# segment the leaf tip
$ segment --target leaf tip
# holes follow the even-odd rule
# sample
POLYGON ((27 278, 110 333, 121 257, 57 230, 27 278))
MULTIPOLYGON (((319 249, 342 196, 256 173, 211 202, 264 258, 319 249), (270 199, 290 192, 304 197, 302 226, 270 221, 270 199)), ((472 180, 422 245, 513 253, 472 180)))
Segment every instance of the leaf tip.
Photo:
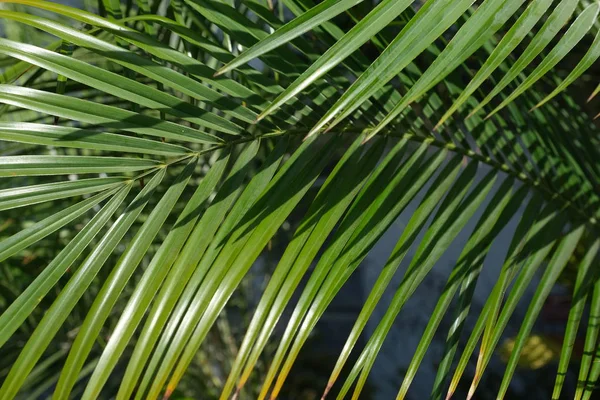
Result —
POLYGON ((174 390, 174 388, 170 386, 168 386, 164 394, 162 399, 164 400, 168 400, 170 397, 174 390))
POLYGON ((262 112, 262 113, 258 115, 254 121, 251 123, 256 124, 260 122, 263 119, 268 115, 264 112, 262 112))
POLYGON ((471 118, 476 114, 478 113, 481 108, 479 107, 477 107, 471 111, 465 118, 465 120, 467 120, 471 118))
POLYGON ((370 139, 374 137, 376 133, 374 132, 370 132, 372 133, 367 134, 363 140, 362 139, 361 145, 363 145, 367 143, 370 139))
POLYGON ((475 391, 476 387, 477 386, 473 383, 470 388, 466 399, 469 400, 471 400, 473 398, 475 391))
POLYGON ((215 71, 215 73, 213 75, 214 78, 218 77, 227 72, 227 66, 225 66, 215 71))
POLYGON ((324 129, 323 133, 327 133, 331 131, 335 125, 336 124, 332 124, 330 125, 324 129))
POLYGON ((331 389, 333 385, 333 382, 329 382, 326 387, 321 397, 321 400, 325 400, 326 397, 331 389))
MULTIPOLYGON (((316 134, 319 130, 314 128, 310 130, 303 139, 304 142, 316 134)), ((328 131, 324 131, 324 133, 326 132, 328 131)))

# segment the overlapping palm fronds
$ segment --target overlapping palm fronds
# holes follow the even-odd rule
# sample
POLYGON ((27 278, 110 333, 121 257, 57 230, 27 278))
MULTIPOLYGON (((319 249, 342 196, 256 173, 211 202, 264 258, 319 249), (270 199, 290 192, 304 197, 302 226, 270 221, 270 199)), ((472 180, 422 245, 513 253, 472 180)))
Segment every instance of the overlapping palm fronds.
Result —
POLYGON ((553 395, 558 400, 580 324, 587 330, 575 399, 589 399, 600 373, 597 320, 600 313, 600 279, 598 275, 600 176, 600 133, 592 118, 600 111, 584 101, 598 93, 599 3, 574 0, 388 0, 260 1, 175 0, 101 1, 93 12, 40 0, 1 0, 0 17, 6 30, 17 25, 34 40, 0 37, 2 60, 0 143, 0 272, 1 399, 52 393, 53 399, 114 397, 118 399, 171 397, 228 303, 261 254, 291 217, 299 220, 255 308, 220 390, 220 399, 239 398, 271 339, 277 340, 257 398, 277 399, 299 354, 324 312, 375 244, 410 203, 416 207, 369 294, 329 378, 322 397, 359 399, 380 350, 404 305, 470 221, 475 225, 448 280, 400 385, 398 400, 405 397, 427 349, 447 312, 454 316, 430 398, 451 397, 473 353, 480 348, 470 393, 472 397, 509 321, 530 282, 538 282, 508 361, 497 398, 504 398, 523 349, 544 302, 569 262, 576 263, 576 279, 553 395), (490 246, 511 220, 517 225, 492 292, 470 332, 463 328, 490 246), (353 350, 386 290, 395 291, 387 311, 354 359, 353 350), (32 274, 10 272, 35 250, 57 245, 32 274), (398 285, 391 284, 411 248, 414 252, 398 285), (457 355, 461 335, 468 341, 457 355), (52 239, 70 231, 67 241, 52 239), (588 323, 581 323, 588 303, 588 323), (274 328, 285 321, 283 334, 274 328), (584 256, 573 257, 579 245, 584 256))

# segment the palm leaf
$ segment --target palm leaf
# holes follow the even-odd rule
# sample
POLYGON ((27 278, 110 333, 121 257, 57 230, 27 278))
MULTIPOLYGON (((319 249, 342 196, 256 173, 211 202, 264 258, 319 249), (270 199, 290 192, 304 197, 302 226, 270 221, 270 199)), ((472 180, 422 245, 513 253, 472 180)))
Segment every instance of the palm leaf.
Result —
POLYGON ((0 239, 0 397, 67 397, 166 398, 181 394, 208 398, 278 398, 294 390, 296 370, 320 324, 357 271, 364 271, 386 235, 393 235, 398 218, 407 220, 352 323, 328 380, 318 389, 325 396, 360 398, 365 395, 375 364, 407 306, 450 253, 460 254, 436 300, 413 356, 399 383, 398 398, 405 398, 440 329, 445 333, 445 346, 431 393, 432 400, 461 391, 460 380, 474 369, 469 396, 475 395, 512 317, 526 308, 497 396, 507 398, 521 353, 550 292, 576 272, 553 398, 568 390, 578 330, 587 330, 575 398, 590 398, 600 373, 597 361, 599 278, 592 268, 598 256, 600 169, 596 103, 580 98, 582 82, 594 82, 585 95, 596 95, 600 2, 535 0, 431 1, 289 0, 278 2, 196 0, 123 2, 102 0, 97 13, 41 0, 5 0, 0 19, 22 36, 1 38, 0 135, 0 239), (491 273, 491 249, 507 229, 513 234, 499 273, 479 308, 475 286, 491 273), (535 292, 528 305, 521 305, 530 284, 535 292), (586 328, 581 323, 587 303, 591 311, 586 328), (480 352, 476 364, 468 363, 479 342, 480 352), (450 383, 454 358, 459 348, 462 352, 450 383), (492 112, 483 119, 478 112, 489 105, 492 112))

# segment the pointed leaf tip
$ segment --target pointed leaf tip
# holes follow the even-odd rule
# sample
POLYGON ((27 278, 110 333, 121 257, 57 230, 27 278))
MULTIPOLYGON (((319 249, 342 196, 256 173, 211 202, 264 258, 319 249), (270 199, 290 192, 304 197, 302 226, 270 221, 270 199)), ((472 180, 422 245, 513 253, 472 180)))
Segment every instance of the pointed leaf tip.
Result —
POLYGON ((326 397, 330 391, 333 385, 333 382, 329 382, 326 387, 321 397, 321 400, 325 400, 326 397))
POLYGON ((471 385, 471 386, 468 393, 466 400, 471 400, 473 398, 475 391, 476 387, 473 385, 471 385))
MULTIPOLYGON (((306 140, 314 135, 319 132, 320 129, 318 128, 312 128, 307 134, 303 140, 306 140)), ((327 133, 328 130, 326 128, 323 132, 323 133, 327 133)))
POLYGON ((372 133, 370 133, 366 135, 366 137, 362 140, 361 145, 363 145, 365 144, 371 139, 375 136, 376 132, 372 133))
POLYGON ((259 114, 256 118, 252 123, 252 124, 256 124, 258 123, 267 116, 264 112, 260 114, 259 114))

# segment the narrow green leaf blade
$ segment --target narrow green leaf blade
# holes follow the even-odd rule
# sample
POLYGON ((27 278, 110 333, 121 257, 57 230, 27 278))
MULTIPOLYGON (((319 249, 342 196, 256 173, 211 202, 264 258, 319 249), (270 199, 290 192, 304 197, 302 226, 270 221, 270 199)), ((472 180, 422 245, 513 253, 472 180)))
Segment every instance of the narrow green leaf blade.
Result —
POLYGON ((527 8, 511 28, 502 39, 476 74, 452 105, 445 113, 435 126, 439 126, 445 122, 455 111, 467 101, 470 97, 524 39, 532 30, 536 24, 552 4, 552 0, 535 0, 529 3, 527 8))
POLYGON ((446 157, 445 151, 438 152, 428 159, 424 156, 428 144, 422 144, 400 167, 374 204, 364 214, 361 223, 344 252, 337 260, 319 291, 298 333, 297 337, 278 379, 273 393, 280 389, 301 347, 308 337, 308 333, 315 327, 317 322, 342 286, 356 269, 377 240, 391 225, 438 168, 446 157), (374 225, 372 221, 378 221, 374 225))
MULTIPOLYGON (((129 342, 159 288, 189 236, 202 210, 214 187, 218 182, 218 178, 208 181, 209 185, 199 185, 156 252, 137 285, 126 306, 103 352, 83 394, 82 399, 96 399, 129 342)), ((197 164, 197 160, 192 160, 177 179, 176 185, 172 185, 170 189, 178 186, 178 193, 174 191, 173 194, 176 201, 187 184, 197 164)))
POLYGON ((577 65, 561 83, 557 86, 555 90, 538 103, 534 108, 538 108, 553 98, 565 89, 577 79, 595 63, 600 56, 600 31, 598 31, 592 44, 584 56, 577 65))
POLYGON ((273 49, 289 42, 295 38, 315 27, 329 20, 357 4, 363 0, 327 0, 320 3, 306 12, 295 18, 258 43, 243 52, 233 60, 217 71, 217 75, 225 73, 234 69, 243 64, 268 52, 273 49))
POLYGON ((477 279, 482 269, 485 256, 494 239, 514 214, 526 194, 526 190, 521 190, 518 196, 512 193, 513 179, 506 179, 499 188, 484 211, 463 249, 456 265, 453 269, 431 316, 408 368, 396 399, 404 399, 426 352, 430 345, 434 335, 449 307, 454 295, 460 288, 458 309, 457 310, 458 316, 450 327, 449 336, 455 335, 459 331, 466 316, 477 279))
MULTIPOLYGON (((473 381, 469 390, 469 399, 473 396, 484 371, 488 364, 507 324, 518 303, 539 267, 553 248, 561 229, 564 227, 564 218, 560 213, 549 211, 555 207, 547 206, 537 223, 533 226, 531 236, 524 250, 527 254, 531 252, 517 278, 505 302, 501 312, 496 320, 492 312, 489 320, 491 324, 484 335, 473 381)), ((500 302, 502 298, 500 289, 497 294, 496 301, 500 302)))
POLYGON ((559 32, 574 12, 577 5, 579 4, 578 0, 561 0, 547 19, 518 59, 512 64, 508 72, 505 73, 500 81, 494 86, 492 90, 478 106, 474 110, 470 112, 469 116, 474 115, 486 105, 523 71, 543 50, 559 32))
POLYGON ((412 2, 412 0, 383 0, 366 16, 304 72, 289 86, 259 115, 258 119, 261 119, 272 113, 338 64, 361 46, 405 10, 412 2))
POLYGON ((600 93, 600 84, 599 84, 589 97, 587 101, 589 102, 590 101, 599 93, 600 93))
MULTIPOLYGON (((206 101, 215 106, 224 107, 224 111, 250 123, 257 115, 249 109, 201 83, 170 68, 165 67, 149 59, 90 35, 47 19, 28 14, 10 11, 0 10, 0 17, 17 21, 37 28, 57 36, 76 45, 92 51, 133 71, 157 81, 164 85, 201 101, 206 101)), ((70 10, 69 16, 80 17, 82 22, 95 24, 112 28, 111 32, 123 34, 129 32, 124 26, 116 25, 98 17, 80 10, 65 7, 70 10)), ((235 134, 239 133, 239 127, 230 121, 220 119, 217 121, 221 126, 221 131, 224 127, 228 133, 235 134)), ((152 54, 161 59, 163 45, 154 43, 154 46, 145 46, 143 50, 148 50, 152 54), (159 53, 154 55, 153 51, 158 49, 159 53)), ((182 65, 189 67, 190 62, 200 65, 201 69, 207 69, 204 65, 185 55, 172 50, 180 56, 182 65)), ((65 6, 49 2, 37 1, 33 3, 28 1, 28 5, 45 6, 64 8, 65 6)), ((233 81, 244 90, 240 97, 245 98, 252 96, 254 93, 233 81)), ((28 0, 16 0, 22 2, 28 0)))
MULTIPOLYGON (((234 80, 223 78, 213 80, 214 70, 196 59, 165 45, 153 37, 138 32, 116 21, 111 21, 80 9, 52 2, 37 0, 6 0, 15 3, 24 4, 51 11, 106 30, 114 34, 124 41, 129 42, 159 59, 175 63, 191 74, 201 79, 212 86, 233 96, 249 100, 256 93, 234 80)), ((216 94, 221 100, 229 103, 226 97, 221 96, 215 91, 203 85, 192 79, 188 79, 195 87, 199 93, 216 94)), ((245 110, 246 115, 251 114, 250 110, 240 107, 237 112, 242 116, 245 110)), ((147 59, 140 65, 149 64, 147 59)), ((118 47, 121 53, 125 53, 123 49, 118 47)), ((44 24, 49 25, 47 19, 44 24)), ((180 79, 181 74, 176 73, 180 79)))
POLYGON ((138 153, 165 156, 180 156, 192 151, 182 146, 157 141, 122 135, 70 127, 22 122, 0 122, 0 139, 9 141, 59 147, 66 147, 104 151, 108 151, 128 153, 138 153))
MULTIPOLYGON (((250 208, 268 184, 278 167, 288 142, 283 140, 253 179, 244 189, 243 181, 250 172, 251 166, 259 148, 259 142, 255 141, 245 146, 237 158, 222 186, 217 192, 212 204, 204 213, 193 233, 193 239, 191 243, 197 252, 191 267, 195 269, 170 316, 167 324, 162 333, 157 332, 153 334, 160 334, 160 339, 145 370, 141 381, 138 387, 135 399, 142 399, 148 387, 154 380, 154 375, 162 363, 164 354, 172 350, 171 341, 178 330, 182 320, 186 315, 188 308, 211 265, 222 249, 233 230, 241 220, 246 211, 250 208)), ((126 393, 124 388, 121 394, 126 393)))
MULTIPOLYGON (((327 162, 327 154, 333 149, 336 138, 327 138, 331 139, 315 150, 309 145, 318 146, 312 141, 307 141, 293 167, 282 168, 253 207, 248 212, 213 265, 190 308, 190 312, 193 331, 180 329, 174 341, 185 343, 188 336, 190 340, 185 347, 170 379, 165 392, 167 396, 173 391, 226 302, 241 280, 264 247, 317 178, 327 162)), ((163 378, 178 354, 174 352, 173 356, 168 355, 169 363, 165 361, 163 371, 159 371, 159 376, 150 392, 151 397, 155 394, 163 378)), ((187 317, 184 322, 188 322, 187 317)))
POLYGON ((372 289, 351 331, 329 379, 327 388, 324 395, 326 395, 337 379, 377 304, 381 298, 411 246, 432 212, 446 193, 459 171, 460 160, 456 156, 440 173, 435 179, 426 195, 412 215, 403 232, 372 289))
POLYGON ((277 323, 294 291, 294 285, 283 286, 293 280, 297 286, 298 281, 304 274, 320 248, 362 186, 367 177, 371 173, 383 150, 384 141, 372 147, 365 154, 361 154, 360 144, 363 138, 359 136, 346 152, 326 180, 299 226, 293 238, 277 266, 261 299, 241 346, 221 396, 222 400, 228 399, 239 377, 236 393, 240 391, 247 381, 250 372, 255 365, 277 323), (336 204, 332 207, 327 207, 327 204, 336 204), (244 374, 240 376, 244 367, 244 374))
POLYGON ((97 205, 102 201, 116 192, 119 188, 115 188, 104 191, 56 213, 0 242, 0 261, 3 261, 62 227, 72 221, 78 218, 97 205))
POLYGON ((466 224, 490 191, 496 178, 495 174, 488 174, 473 190, 467 197, 466 194, 471 185, 476 169, 477 163, 472 162, 458 179, 440 206, 433 222, 425 234, 406 272, 402 282, 396 292, 388 310, 371 338, 364 351, 369 353, 363 367, 352 398, 357 399, 360 394, 379 351, 397 315, 409 297, 417 288, 439 258, 453 242, 456 236, 466 224))
MULTIPOLYGON (((66 361, 53 396, 57 399, 68 398, 70 393, 103 325, 125 286, 145 254, 170 213, 186 185, 188 179, 176 180, 167 190, 135 235, 117 262, 111 273, 100 290, 85 319, 72 346, 66 361)), ((196 160, 194 158, 181 173, 187 175, 195 164, 196 160)))
POLYGON ((228 133, 232 132, 233 124, 226 120, 206 110, 201 109, 164 92, 147 85, 135 81, 126 77, 83 62, 79 60, 37 47, 0 38, 0 53, 23 60, 76 81, 120 98, 153 109, 158 109, 166 113, 183 119, 189 122, 228 133))
POLYGON ((171 122, 121 109, 116 107, 97 103, 68 96, 51 93, 33 89, 7 85, 0 85, 0 102, 3 103, 73 120, 130 132, 187 142, 208 143, 223 143, 220 139, 195 129, 171 122))
MULTIPOLYGON (((362 221, 361 216, 384 186, 393 178, 393 173, 404 156, 407 145, 407 140, 401 140, 391 149, 369 178, 348 211, 348 216, 344 218, 341 225, 337 230, 331 245, 327 248, 317 264, 296 305, 271 363, 260 394, 259 399, 265 398, 289 348, 292 344, 294 337, 318 290, 337 258, 352 237, 354 231, 358 229, 362 221)), ((302 276, 293 272, 284 283, 276 302, 283 298, 287 292, 293 289, 302 276)), ((252 369, 247 367, 242 376, 249 375, 252 369)), ((267 319, 273 318, 275 309, 267 319)))
POLYGON ((597 352, 597 341, 600 330, 600 300, 600 279, 596 278, 593 289, 592 296, 589 312, 588 322, 580 368, 575 396, 574 395, 575 400, 580 400, 585 390, 587 390, 587 381, 589 372, 592 367, 594 356, 597 352))
POLYGON ((30 156, 12 156, 0 157, 0 177, 30 176, 43 175, 75 174, 98 173, 117 173, 139 171, 159 167, 160 163, 152 160, 121 157, 70 156, 57 156, 34 155, 30 156))
MULTIPOLYGON (((51 289, 70 266, 85 249, 114 213, 127 194, 131 186, 127 185, 119 190, 76 236, 42 272, 35 280, 8 308, 0 317, 0 345, 4 344, 51 289)), ((16 393, 15 388, 11 386, 10 382, 6 381, 0 390, 1 397, 12 398, 16 393)))
POLYGON ((432 87, 443 79, 479 48, 497 31, 501 28, 504 24, 518 9, 524 0, 485 0, 476 10, 455 35, 442 52, 409 90, 401 101, 393 109, 374 129, 370 135, 372 137, 393 121, 407 106, 423 95, 432 87))
POLYGON ((535 321, 548 295, 556 280, 566 265, 582 235, 584 231, 584 227, 580 226, 565 235, 544 273, 528 309, 514 344, 499 391, 497 396, 499 400, 503 399, 506 393, 508 386, 516 368, 519 357, 535 321))
MULTIPOLYGON (((468 340, 463 350, 454 375, 451 381, 446 399, 450 398, 455 391, 462 375, 477 344, 487 325, 491 327, 495 323, 499 308, 506 289, 518 271, 518 267, 522 261, 521 251, 525 245, 528 234, 535 223, 543 203, 541 195, 534 195, 529 201, 523 213, 512 239, 504 262, 497 281, 480 314, 468 340)), ((451 357, 446 357, 440 365, 432 393, 432 398, 440 398, 442 391, 441 385, 445 368, 450 368, 450 361, 444 363, 451 357)), ((448 338, 446 348, 449 350, 448 338)))
POLYGON ((584 36, 594 24, 600 10, 600 3, 596 2, 591 4, 580 14, 557 44, 530 75, 521 83, 517 89, 513 92, 497 107, 487 117, 493 115, 527 90, 569 53, 574 46, 581 41, 584 36))
POLYGON ((310 131, 309 135, 314 134, 335 117, 334 121, 329 125, 329 130, 354 112, 357 108, 371 97, 388 82, 402 71, 407 65, 433 42, 471 6, 474 0, 463 0, 451 2, 443 0, 429 0, 423 5, 416 14, 377 59, 363 73, 310 131))
POLYGON ((17 392, 64 322, 67 318, 98 272, 137 218, 147 203, 151 194, 160 182, 163 174, 158 172, 147 184, 144 188, 120 215, 95 248, 76 271, 54 302, 46 312, 33 333, 21 351, 18 358, 12 367, 9 374, 5 380, 7 391, 17 392))
POLYGON ((598 238, 588 249, 584 257, 577 268, 577 275, 575 285, 573 291, 573 297, 566 328, 554 387, 552 397, 553 400, 558 400, 560 396, 567 372, 572 352, 576 338, 579 326, 584 310, 588 293, 594 286, 589 284, 594 280, 589 278, 594 275, 590 268, 600 248, 600 241, 598 238))
MULTIPOLYGON (((207 227, 199 223, 194 228, 182 251, 168 275, 165 282, 150 311, 145 324, 137 340, 135 348, 131 356, 117 395, 117 399, 130 399, 136 386, 137 381, 142 373, 147 361, 156 342, 159 338, 160 332, 168 318, 203 253, 203 247, 202 238, 208 242, 210 236, 207 227)), ((203 201, 194 201, 198 210, 202 210, 206 201, 220 180, 230 159, 230 153, 226 152, 213 164, 198 186, 195 197, 203 201)), ((138 391, 143 392, 143 387, 139 386, 138 391)), ((195 216, 194 222, 199 217, 195 216)))
POLYGON ((108 178, 94 178, 71 181, 42 184, 0 190, 0 211, 51 201, 59 199, 93 193, 109 189, 125 182, 126 178, 118 177, 110 177, 108 178))

